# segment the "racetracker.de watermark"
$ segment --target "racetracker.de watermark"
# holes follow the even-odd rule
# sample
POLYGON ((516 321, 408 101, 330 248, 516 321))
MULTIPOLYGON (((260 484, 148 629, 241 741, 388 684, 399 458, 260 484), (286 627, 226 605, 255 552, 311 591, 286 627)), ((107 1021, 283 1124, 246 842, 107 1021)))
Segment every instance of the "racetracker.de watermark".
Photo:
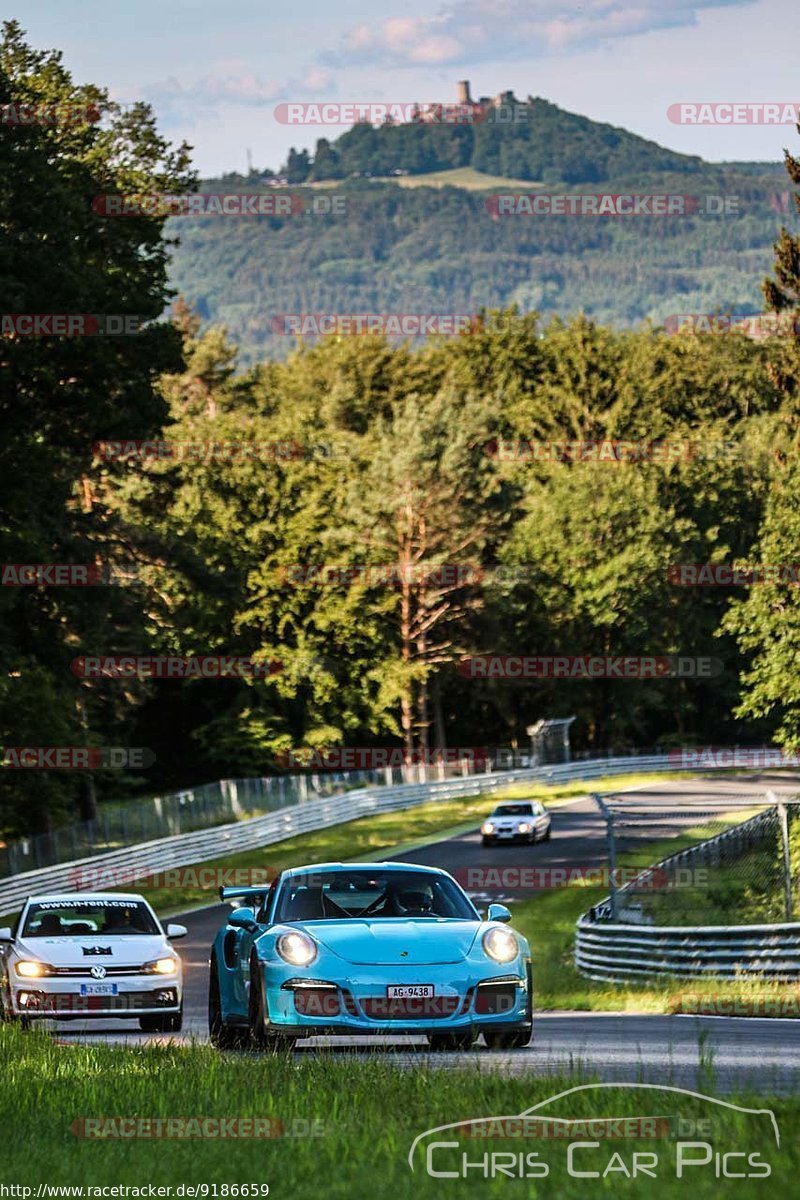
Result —
POLYGON ((348 564, 324 566, 309 564, 292 564, 279 568, 276 574, 281 583, 298 587, 348 586, 357 583, 372 587, 398 587, 420 585, 435 588, 456 588, 482 582, 487 574, 480 566, 452 563, 433 565, 421 563, 400 564, 348 564))
POLYGON ((730 768, 757 769, 787 767, 800 768, 800 755, 774 747, 749 748, 711 747, 686 747, 668 751, 669 766, 696 769, 730 768))
POLYGON ((736 215, 739 210, 739 197, 734 195, 653 194, 564 192, 549 193, 538 191, 532 192, 497 193, 486 198, 483 206, 492 217, 536 216, 616 216, 620 217, 635 216, 663 217, 736 215))
POLYGON ((432 313, 396 313, 292 313, 274 314, 271 319, 270 328, 272 333, 280 336, 319 337, 333 334, 340 335, 382 335, 388 337, 414 337, 434 335, 455 336, 468 333, 475 329, 479 320, 478 314, 432 313))
POLYGON ((602 679, 624 681, 676 678, 704 680, 723 674, 724 667, 720 659, 707 656, 670 655, 616 656, 584 655, 485 655, 466 658, 457 664, 459 674, 469 679, 495 679, 519 683, 540 680, 554 680, 581 681, 602 679))
POLYGON ((200 193, 104 194, 93 197, 92 210, 96 215, 109 218, 142 216, 151 217, 256 217, 260 216, 285 217, 304 215, 344 215, 347 210, 347 197, 343 194, 302 194, 273 189, 269 191, 238 193, 200 193))
POLYGON ((81 656, 71 660, 70 669, 73 674, 82 679, 133 679, 137 678, 186 679, 266 678, 280 672, 283 668, 281 663, 274 660, 263 662, 244 656, 204 655, 185 657, 162 655, 118 655, 114 656, 81 656))
POLYGON ((509 124, 526 122, 529 118, 528 105, 514 103, 446 102, 410 102, 346 101, 342 102, 282 102, 274 108, 274 118, 280 124, 302 126, 330 126, 362 124, 382 125, 388 121, 397 124, 425 124, 466 125, 488 123, 509 124))
POLYGON ((73 868, 69 874, 69 886, 79 891, 99 891, 147 887, 169 890, 182 890, 188 888, 217 891, 220 887, 262 887, 266 889, 279 873, 279 868, 269 866, 250 868, 220 868, 200 866, 162 870, 154 870, 141 866, 133 867, 105 865, 98 863, 73 868))
POLYGON ((380 746, 376 747, 341 747, 328 749, 314 748, 299 748, 282 752, 276 755, 275 764, 284 769, 297 769, 319 771, 377 770, 421 765, 434 767, 443 765, 458 767, 468 764, 482 768, 490 760, 487 747, 450 747, 442 749, 424 749, 416 748, 409 751, 400 746, 380 746))
POLYGON ((102 461, 122 461, 221 462, 242 461, 279 462, 321 460, 342 456, 342 452, 329 443, 303 443, 293 440, 282 439, 268 442, 183 442, 164 440, 110 440, 93 443, 93 455, 102 461))
POLYGON ((795 585, 800 583, 800 563, 766 564, 744 565, 740 566, 724 563, 684 563, 670 565, 667 571, 667 581, 674 585, 685 587, 711 587, 752 586, 760 584, 782 584, 795 585))
POLYGON ((14 314, 4 313, 0 315, 0 337, 75 337, 98 336, 128 336, 140 333, 148 317, 135 314, 96 314, 62 313, 14 314))
POLYGON ((660 1139, 674 1136, 678 1124, 673 1118, 657 1117, 594 1118, 566 1120, 561 1118, 544 1116, 520 1116, 489 1118, 469 1121, 453 1130, 461 1137, 479 1140, 505 1140, 509 1139, 540 1140, 567 1140, 585 1138, 596 1140, 660 1139))
POLYGON ((486 454, 499 462, 555 462, 624 464, 652 462, 668 462, 731 458, 738 457, 742 451, 736 441, 710 440, 704 442, 684 440, 666 441, 658 440, 544 441, 533 439, 501 439, 491 440, 485 447, 486 454))
POLYGON ((670 334, 676 334, 692 332, 702 334, 741 334, 753 338, 780 337, 793 337, 800 336, 800 316, 790 312, 784 313, 746 314, 697 313, 669 314, 664 320, 664 331, 670 334))
POLYGON ((671 123, 689 125, 797 125, 800 112, 800 103, 782 102, 735 101, 731 102, 675 102, 667 108, 667 117, 671 123))
POLYGON ((461 886, 468 892, 521 891, 536 891, 578 886, 617 887, 633 886, 638 892, 673 890, 707 886, 709 869, 674 868, 668 871, 662 868, 640 869, 622 867, 611 870, 606 867, 537 867, 524 863, 513 865, 456 868, 452 873, 461 886))
POLYGON ((75 1138, 94 1140, 270 1140, 291 1137, 323 1137, 330 1128, 330 1123, 320 1118, 291 1118, 285 1121, 272 1117, 227 1117, 195 1116, 147 1117, 138 1116, 84 1117, 75 1119, 69 1127, 75 1138))
POLYGON ((700 993, 684 992, 671 995, 668 999, 668 1011, 676 1013, 723 1016, 787 1017, 800 1018, 800 989, 783 987, 779 995, 769 993, 733 996, 722 993, 700 993))
POLYGON ((19 564, 4 563, 0 565, 0 587, 89 587, 130 583, 138 574, 138 567, 134 564, 127 566, 111 564, 37 563, 19 564))
POLYGON ((157 757, 149 748, 113 747, 69 747, 18 746, 4 748, 0 765, 8 769, 61 770, 147 769, 155 763, 157 757))
POLYGON ((50 127, 63 125, 80 126, 95 124, 101 120, 101 110, 98 105, 91 103, 51 103, 18 101, 0 105, 0 124, 6 126, 16 126, 29 127, 33 126, 50 127))

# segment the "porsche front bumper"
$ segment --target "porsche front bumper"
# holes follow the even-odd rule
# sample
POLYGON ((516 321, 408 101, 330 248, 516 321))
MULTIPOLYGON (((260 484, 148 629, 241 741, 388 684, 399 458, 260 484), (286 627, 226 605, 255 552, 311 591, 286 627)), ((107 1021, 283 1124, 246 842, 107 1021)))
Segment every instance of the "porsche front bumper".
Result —
POLYGON ((345 979, 324 979, 309 969, 308 973, 277 980, 268 965, 262 974, 269 1024, 276 1032, 305 1038, 319 1034, 418 1034, 458 1032, 472 1029, 476 1032, 530 1028, 532 1021, 532 984, 529 964, 516 963, 480 977, 469 976, 444 982, 436 976, 442 971, 420 967, 391 970, 391 979, 377 981, 374 968, 351 969, 345 979), (435 995, 424 999, 392 1000, 386 995, 389 984, 434 986, 435 995))

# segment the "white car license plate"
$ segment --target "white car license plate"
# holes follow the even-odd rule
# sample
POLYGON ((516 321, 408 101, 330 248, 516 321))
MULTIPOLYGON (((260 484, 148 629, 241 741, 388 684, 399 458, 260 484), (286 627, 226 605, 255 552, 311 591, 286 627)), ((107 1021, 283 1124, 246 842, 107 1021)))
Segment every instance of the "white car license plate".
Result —
POLYGON ((433 998, 435 994, 435 990, 433 985, 387 985, 387 999, 402 999, 433 998))
POLYGON ((107 983, 105 984, 80 984, 80 994, 83 996, 116 996, 118 993, 118 984, 107 983))

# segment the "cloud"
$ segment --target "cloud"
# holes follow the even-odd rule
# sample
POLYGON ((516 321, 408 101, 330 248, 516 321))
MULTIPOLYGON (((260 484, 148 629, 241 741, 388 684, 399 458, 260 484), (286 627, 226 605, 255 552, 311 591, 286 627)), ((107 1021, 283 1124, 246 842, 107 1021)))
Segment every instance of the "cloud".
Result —
POLYGON ((163 126, 189 125, 204 117, 218 113, 221 108, 232 106, 255 108, 270 107, 280 100, 302 94, 330 93, 335 90, 333 76, 329 69, 319 65, 308 66, 300 78, 281 81, 261 79, 242 60, 225 60, 214 63, 210 73, 190 83, 182 83, 174 76, 143 86, 135 99, 142 99, 151 104, 163 126))
POLYGON ((302 85, 310 92, 317 93, 329 91, 333 82, 333 76, 330 71, 319 67, 310 67, 304 73, 302 77, 302 85))
POLYGON ((592 50, 615 40, 660 29, 694 25, 701 10, 750 4, 756 0, 656 0, 640 0, 632 5, 616 0, 589 0, 577 5, 566 0, 451 0, 434 16, 388 18, 374 26, 361 24, 344 33, 338 48, 320 55, 320 62, 335 67, 359 65, 403 66, 442 66, 527 57, 542 57, 557 53, 592 50))

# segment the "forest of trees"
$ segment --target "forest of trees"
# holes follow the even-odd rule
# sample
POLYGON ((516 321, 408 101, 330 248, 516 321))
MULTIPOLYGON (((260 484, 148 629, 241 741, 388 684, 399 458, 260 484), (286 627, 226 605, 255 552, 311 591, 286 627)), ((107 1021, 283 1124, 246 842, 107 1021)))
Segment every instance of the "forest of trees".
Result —
MULTIPOLYGON (((180 240, 171 261, 170 280, 207 321, 226 325, 246 364, 287 355, 294 342, 273 332, 273 317, 283 313, 474 313, 482 307, 536 310, 545 318, 582 312, 599 323, 627 329, 648 320, 660 325, 670 313, 760 312, 760 282, 770 265, 773 245, 783 221, 793 223, 785 173, 777 176, 766 164, 759 173, 715 168, 687 180, 673 173, 652 174, 643 180, 618 179, 608 191, 736 198, 734 211, 721 215, 608 217, 568 215, 495 217, 487 208, 487 194, 456 187, 405 187, 391 183, 349 182, 334 189, 291 188, 312 211, 291 216, 263 216, 223 221, 185 215, 171 220, 167 233, 180 240), (344 212, 312 210, 330 205, 334 196, 344 203, 344 212)), ((229 180, 203 183, 203 192, 253 190, 253 184, 229 180)))
MULTIPOLYGON (((800 526, 800 348, 796 339, 612 330, 582 316, 543 324, 534 312, 488 311, 465 335, 408 346, 373 336, 334 336, 242 370, 230 336, 178 301, 169 321, 158 319, 170 299, 163 217, 102 222, 92 215, 90 197, 109 191, 182 191, 194 185, 186 148, 165 145, 146 106, 120 113, 98 88, 77 88, 58 57, 31 51, 17 25, 8 24, 0 46, 0 99, 99 102, 108 118, 93 126, 0 127, 0 251, 7 312, 134 312, 150 319, 143 332, 130 338, 3 338, 0 342, 0 542, 2 563, 93 563, 125 580, 110 587, 0 587, 0 736, 3 746, 146 746, 156 759, 146 774, 4 770, 0 778, 0 835, 12 836, 91 814, 97 801, 215 778, 270 772, 288 749, 388 743, 470 745, 525 743, 525 727, 540 716, 577 715, 572 738, 578 749, 768 741, 800 746, 800 587, 772 581, 750 587, 678 587, 669 569, 678 563, 797 563, 800 526), (512 683, 466 678, 458 662, 479 654, 679 654, 717 657, 724 671, 713 679, 512 683), (69 667, 77 657, 121 654, 246 655, 282 668, 259 679, 121 680, 79 678, 69 667), (535 460, 499 449, 532 441, 665 443, 685 449, 635 462, 535 460), (149 440, 187 447, 238 446, 236 452, 107 455, 97 443, 149 440), (362 572, 309 584, 302 571, 324 566, 410 568, 398 586, 362 572)), ((775 310, 800 314, 800 245, 786 232, 779 241, 766 302, 775 310)), ((787 159, 792 186, 800 186, 800 162, 787 159)), ((409 237, 409 254, 425 236, 420 223, 409 237)))

